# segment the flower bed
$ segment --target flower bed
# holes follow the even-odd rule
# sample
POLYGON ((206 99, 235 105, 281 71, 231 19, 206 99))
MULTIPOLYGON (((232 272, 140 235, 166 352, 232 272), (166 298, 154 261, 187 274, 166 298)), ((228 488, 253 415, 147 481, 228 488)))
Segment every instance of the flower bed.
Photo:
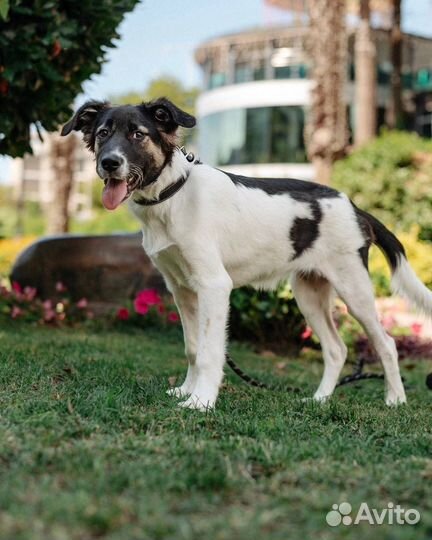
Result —
MULTIPOLYGON (((165 327, 180 325, 180 317, 170 297, 163 297, 154 289, 145 289, 137 293, 134 299, 115 309, 108 315, 95 316, 91 305, 85 297, 73 302, 68 295, 67 287, 59 281, 56 285, 57 298, 39 298, 36 289, 31 287, 22 287, 16 281, 10 285, 4 279, 0 286, 0 318, 48 326, 72 326, 85 323, 96 318, 112 326, 165 327)), ((319 341, 310 328, 306 326, 290 291, 285 287, 274 293, 257 293, 253 291, 239 290, 232 300, 231 336, 234 339, 251 343, 260 350, 287 351, 290 344, 296 344, 297 348, 319 348, 319 341), (255 332, 258 327, 261 331, 257 336, 255 332), (270 335, 265 335, 266 329, 270 335)), ((432 324, 425 319, 413 314, 402 300, 385 298, 377 301, 383 325, 389 334, 395 337, 401 358, 432 358, 432 324)), ((361 327, 348 313, 345 305, 338 301, 334 313, 335 323, 342 338, 356 358, 360 357, 367 362, 375 361, 376 357, 361 327)))
MULTIPOLYGON (((4 279, 0 285, 0 317, 7 319, 33 323, 41 325, 59 326, 72 325, 95 319, 95 315, 88 300, 84 297, 76 301, 72 301, 69 296, 67 287, 62 282, 57 282, 55 289, 58 297, 43 299, 39 297, 35 288, 31 287, 23 287, 17 282, 10 283, 4 279)), ((175 307, 169 299, 163 299, 155 289, 146 289, 137 293, 133 301, 117 309, 117 311, 109 316, 102 317, 105 321, 112 322, 133 324, 141 326, 154 325, 178 324, 180 319, 175 307)))

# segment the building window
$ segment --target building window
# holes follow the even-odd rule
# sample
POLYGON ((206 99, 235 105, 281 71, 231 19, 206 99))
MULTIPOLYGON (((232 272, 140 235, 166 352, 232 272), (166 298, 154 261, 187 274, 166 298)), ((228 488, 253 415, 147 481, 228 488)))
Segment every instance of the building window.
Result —
POLYGON ((220 87, 225 85, 226 81, 226 78, 225 73, 217 72, 215 72, 210 74, 208 84, 208 89, 212 89, 220 87))
POLYGON ((212 165, 256 164, 261 163, 303 163, 307 162, 303 136, 304 124, 304 112, 302 107, 296 106, 280 106, 278 107, 265 107, 249 109, 239 109, 220 112, 203 117, 200 121, 199 141, 200 157, 212 165))
POLYGON ((307 67, 304 65, 289 65, 287 66, 275 67, 275 79, 305 79, 307 76, 307 67))
POLYGON ((253 72, 251 66, 247 63, 238 63, 235 65, 234 76, 234 82, 237 83, 247 82, 252 80, 253 76, 253 72))

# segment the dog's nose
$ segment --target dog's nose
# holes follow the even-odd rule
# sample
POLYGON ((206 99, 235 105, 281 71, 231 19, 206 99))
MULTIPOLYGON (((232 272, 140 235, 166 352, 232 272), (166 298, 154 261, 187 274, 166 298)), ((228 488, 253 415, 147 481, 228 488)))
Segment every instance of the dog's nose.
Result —
POLYGON ((120 166, 121 165, 121 161, 116 157, 107 157, 103 159, 102 158, 101 164, 104 170, 108 172, 113 172, 117 170, 120 166))

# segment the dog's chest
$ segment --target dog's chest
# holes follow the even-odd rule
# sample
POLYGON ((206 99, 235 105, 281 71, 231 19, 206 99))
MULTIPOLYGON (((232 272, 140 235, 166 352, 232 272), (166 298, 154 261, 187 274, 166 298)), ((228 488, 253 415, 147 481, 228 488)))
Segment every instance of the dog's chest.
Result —
POLYGON ((169 233, 165 225, 155 220, 151 224, 150 226, 147 225, 142 228, 142 244, 145 251, 149 257, 153 258, 158 256, 158 254, 166 250, 171 246, 175 244, 169 233))
POLYGON ((190 280, 192 273, 190 267, 180 251, 179 247, 173 244, 168 247, 158 252, 151 256, 151 259, 153 263, 164 276, 166 280, 173 282, 178 286, 186 287, 190 287, 190 280))

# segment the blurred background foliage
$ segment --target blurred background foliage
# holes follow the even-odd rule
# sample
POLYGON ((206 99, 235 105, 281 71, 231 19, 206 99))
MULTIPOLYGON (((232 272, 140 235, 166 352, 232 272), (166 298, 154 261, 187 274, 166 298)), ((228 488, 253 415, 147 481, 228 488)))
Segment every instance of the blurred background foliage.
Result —
POLYGON ((396 233, 407 232, 414 226, 418 226, 418 234, 420 239, 432 241, 432 141, 420 137, 414 133, 399 131, 383 131, 380 136, 353 152, 347 157, 335 163, 331 186, 346 193, 358 207, 373 214, 396 233))
MULTIPOLYGON (((383 222, 395 233, 405 246, 410 263, 423 282, 431 289, 432 282, 432 141, 409 132, 384 130, 379 136, 367 144, 355 150, 347 157, 335 163, 332 180, 332 186, 348 195, 358 207, 371 213, 383 222)), ((370 253, 370 270, 378 296, 388 296, 390 292, 389 281, 390 273, 384 257, 378 248, 373 247, 370 253)))
POLYGON ((191 114, 195 114, 195 103, 200 91, 198 87, 187 87, 180 81, 173 77, 165 75, 151 81, 146 89, 142 93, 136 92, 132 92, 118 96, 111 96, 110 101, 114 104, 138 104, 144 101, 150 101, 161 97, 165 97, 169 99, 182 109, 191 114))

